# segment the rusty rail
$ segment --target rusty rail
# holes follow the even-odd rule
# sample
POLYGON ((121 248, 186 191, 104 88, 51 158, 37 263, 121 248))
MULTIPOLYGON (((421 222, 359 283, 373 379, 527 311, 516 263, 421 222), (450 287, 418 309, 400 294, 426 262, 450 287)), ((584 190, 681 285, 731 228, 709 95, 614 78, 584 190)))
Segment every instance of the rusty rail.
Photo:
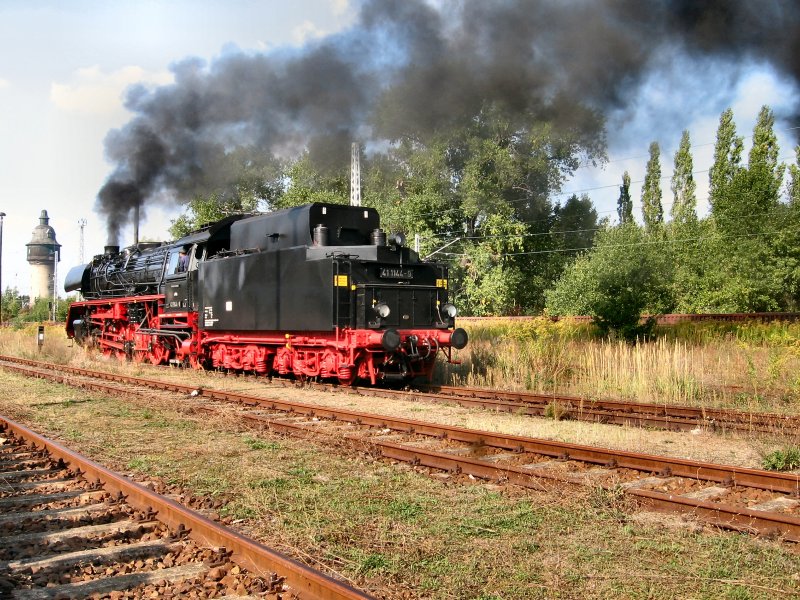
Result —
MULTIPOLYGON (((629 495, 658 510, 676 510, 698 514, 718 525, 739 530, 777 533, 788 540, 800 541, 800 517, 766 508, 752 509, 748 507, 706 501, 706 491, 752 488, 779 495, 776 500, 795 506, 800 504, 800 475, 772 472, 586 446, 449 426, 427 422, 325 407, 275 398, 267 399, 246 394, 205 389, 201 393, 206 399, 234 402, 246 408, 278 412, 281 416, 270 417, 246 412, 240 416, 254 425, 285 433, 308 436, 322 434, 320 428, 329 422, 335 430, 352 426, 354 434, 337 432, 333 436, 370 448, 388 458, 407 461, 413 464, 541 488, 540 480, 549 479, 575 483, 574 478, 538 468, 537 462, 521 466, 492 461, 491 457, 480 458, 383 439, 383 432, 396 432, 401 436, 421 437, 443 443, 460 443, 469 448, 489 448, 512 457, 533 454, 556 459, 555 463, 578 462, 598 466, 597 470, 607 474, 634 471, 641 473, 641 483, 624 488, 629 495), (641 488, 649 480, 663 481, 677 479, 714 484, 697 497, 641 488), (293 416, 287 421, 285 412, 293 416)), ((195 387, 154 380, 76 369, 83 375, 181 393, 186 397, 198 391, 195 387)), ((63 375, 33 370, 6 364, 5 368, 73 385, 88 385, 63 375)))
MULTIPOLYGON (((608 424, 656 428, 674 431, 689 431, 699 427, 711 430, 734 430, 752 433, 770 433, 793 432, 800 428, 800 416, 774 413, 747 412, 727 409, 581 398, 577 396, 498 390, 484 388, 457 386, 423 385, 414 390, 401 390, 367 387, 342 387, 334 384, 314 383, 308 385, 325 390, 337 390, 359 395, 441 403, 455 403, 465 406, 533 416, 544 416, 551 407, 561 413, 559 419, 571 419, 608 424)), ((0 360, 34 366, 38 365, 80 375, 92 373, 94 377, 104 377, 98 373, 78 368, 0 355, 0 360)), ((285 385, 297 385, 293 380, 272 380, 285 385)))
POLYGON ((100 480, 106 492, 124 495, 127 503, 141 510, 152 510, 156 512, 156 519, 175 529, 182 527, 191 530, 190 536, 205 545, 227 548, 232 551, 234 559, 253 573, 266 576, 272 573, 280 573, 292 590, 301 598, 321 600, 365 600, 372 597, 250 539, 142 486, 55 442, 45 438, 22 425, 0 416, 0 426, 35 445, 47 450, 54 458, 62 460, 72 468, 80 470, 88 480, 100 480))
MULTIPOLYGON (((621 401, 617 400, 591 399, 568 395, 496 390, 475 387, 422 385, 419 392, 399 392, 410 397, 428 401, 449 400, 462 404, 509 412, 542 415, 552 406, 563 413, 561 418, 627 425, 634 425, 680 431, 691 430, 699 426, 714 430, 719 429, 773 433, 783 430, 796 431, 800 426, 800 417, 789 414, 749 412, 730 409, 621 401)), ((371 394, 370 390, 359 388, 360 393, 371 394)), ((375 394, 385 394, 382 390, 375 394)))
MULTIPOLYGON (((800 320, 800 312, 760 312, 756 313, 716 313, 686 314, 674 313, 655 315, 657 325, 664 325, 685 322, 718 321, 733 322, 759 321, 763 322, 780 321, 795 321, 800 320)), ((521 321, 542 318, 542 314, 537 316, 505 316, 477 317, 463 316, 457 319, 462 323, 479 323, 486 320, 521 321)), ((565 320, 581 323, 591 323, 594 317, 582 315, 558 317, 560 316, 546 317, 553 321, 565 320)), ((643 315, 642 320, 648 319, 649 315, 643 315)))

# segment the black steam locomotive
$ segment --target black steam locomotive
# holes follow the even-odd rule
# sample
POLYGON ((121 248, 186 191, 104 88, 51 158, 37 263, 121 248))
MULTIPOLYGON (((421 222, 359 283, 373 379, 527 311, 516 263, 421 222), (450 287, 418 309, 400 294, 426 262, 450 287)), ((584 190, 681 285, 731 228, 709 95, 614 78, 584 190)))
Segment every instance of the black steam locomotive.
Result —
POLYGON ((332 204, 316 203, 262 215, 227 217, 170 244, 142 243, 124 250, 110 245, 90 263, 70 269, 65 281, 65 291, 80 291, 85 299, 71 305, 67 320, 67 334, 81 345, 94 346, 106 354, 157 364, 167 363, 306 378, 335 379, 346 385, 362 379, 373 384, 389 380, 408 380, 420 376, 430 378, 440 350, 449 362, 453 348, 462 349, 467 343, 466 331, 454 328, 455 307, 448 301, 448 274, 445 265, 422 262, 398 234, 389 236, 381 229, 375 209, 332 204))

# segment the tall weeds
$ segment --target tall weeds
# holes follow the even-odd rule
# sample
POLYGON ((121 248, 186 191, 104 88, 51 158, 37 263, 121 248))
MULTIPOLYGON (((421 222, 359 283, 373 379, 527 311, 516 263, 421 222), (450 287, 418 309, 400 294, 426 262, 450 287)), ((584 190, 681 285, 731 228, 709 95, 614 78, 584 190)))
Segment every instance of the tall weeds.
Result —
POLYGON ((612 397, 638 401, 711 406, 735 406, 742 409, 785 410, 793 408, 800 398, 800 325, 781 323, 687 323, 660 328, 654 341, 631 344, 597 337, 591 325, 563 320, 555 323, 543 318, 526 321, 487 321, 466 324, 471 343, 459 354, 464 364, 444 366, 438 372, 441 382, 577 395, 589 398, 612 397))
MULTIPOLYGON (((776 323, 686 323, 660 328, 654 341, 632 344, 598 338, 592 325, 564 320, 556 322, 542 318, 524 321, 491 320, 462 324, 471 336, 467 348, 454 354, 461 365, 437 364, 436 378, 438 382, 574 395, 589 398, 614 398, 638 401, 705 406, 724 406, 754 411, 800 412, 800 324, 776 323)), ((37 344, 37 325, 33 324, 23 329, 4 328, 0 333, 0 353, 46 360, 54 363, 84 365, 88 359, 85 351, 66 338, 62 325, 46 327, 44 344, 40 350, 37 344)), ((119 364, 112 360, 107 366, 113 368, 119 364)))

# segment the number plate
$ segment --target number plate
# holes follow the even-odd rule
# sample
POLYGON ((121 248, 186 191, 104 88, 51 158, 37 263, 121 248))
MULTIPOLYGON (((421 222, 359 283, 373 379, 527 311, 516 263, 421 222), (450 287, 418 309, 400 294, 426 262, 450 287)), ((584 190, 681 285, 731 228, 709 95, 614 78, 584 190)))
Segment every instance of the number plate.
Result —
POLYGON ((402 279, 413 279, 414 274, 412 268, 386 267, 381 267, 379 271, 379 278, 402 279))

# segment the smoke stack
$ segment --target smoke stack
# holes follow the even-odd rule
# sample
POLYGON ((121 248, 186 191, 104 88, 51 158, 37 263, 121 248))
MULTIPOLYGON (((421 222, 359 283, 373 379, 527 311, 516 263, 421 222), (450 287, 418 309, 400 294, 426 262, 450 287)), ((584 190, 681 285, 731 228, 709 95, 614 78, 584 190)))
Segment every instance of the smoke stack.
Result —
POLYGON ((133 246, 138 248, 139 240, 139 229, 140 211, 140 207, 138 203, 134 207, 133 226, 133 246))

